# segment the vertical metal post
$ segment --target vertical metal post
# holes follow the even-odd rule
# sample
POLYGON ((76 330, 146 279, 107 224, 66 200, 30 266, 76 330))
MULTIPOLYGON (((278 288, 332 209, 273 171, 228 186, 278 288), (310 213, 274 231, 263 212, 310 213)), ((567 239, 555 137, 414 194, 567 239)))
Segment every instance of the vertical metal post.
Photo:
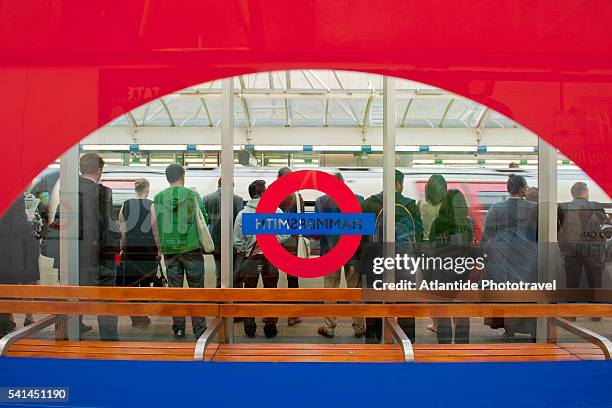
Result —
MULTIPOLYGON (((396 115, 396 98, 395 79, 391 77, 385 76, 383 80, 383 233, 384 257, 395 257, 395 249, 393 244, 395 243, 395 137, 396 115)), ((386 327, 387 323, 385 318, 383 325, 385 328, 382 334, 382 342, 384 343, 388 340, 392 341, 392 337, 388 339, 386 327)), ((388 270, 385 278, 388 281, 395 281, 395 270, 388 270)))
MULTIPOLYGON (((552 146, 543 140, 539 138, 538 161, 538 277, 539 282, 547 282, 555 277, 555 253, 554 248, 557 241, 557 150, 552 146)), ((541 343, 546 342, 549 337, 547 319, 545 318, 539 318, 537 324, 536 341, 541 343)))
MULTIPOLYGON (((78 204, 79 156, 79 145, 77 144, 71 148, 61 157, 60 164, 60 257, 60 284, 65 285, 77 286, 80 284, 79 279, 79 232, 78 228, 79 212, 78 204)), ((68 321, 68 338, 71 340, 80 340, 80 328, 78 316, 72 316, 68 321)))
MULTIPOLYGON (((233 151, 234 135, 233 78, 227 78, 222 81, 222 99, 221 158, 221 176, 222 180, 221 191, 221 288, 231 288, 233 284, 233 203, 234 155, 233 151)), ((226 341, 233 342, 233 319, 227 319, 225 334, 226 341)))

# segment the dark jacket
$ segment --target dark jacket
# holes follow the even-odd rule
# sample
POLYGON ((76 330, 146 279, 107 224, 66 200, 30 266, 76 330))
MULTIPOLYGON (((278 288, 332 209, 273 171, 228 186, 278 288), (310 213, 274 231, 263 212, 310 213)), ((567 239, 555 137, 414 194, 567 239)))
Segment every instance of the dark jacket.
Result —
MULTIPOLYGON (((403 206, 410 211, 415 225, 416 241, 418 242, 423 240, 423 227, 420 212, 417 204, 415 200, 407 197, 396 191, 395 196, 395 203, 403 206)), ((374 213, 377 217, 383 208, 383 192, 368 197, 362 204, 361 206, 363 213, 374 213)), ((396 211, 396 225, 398 221, 397 217, 406 216, 404 212, 400 212, 396 211)), ((367 240, 370 238, 363 238, 367 240)))
POLYGON ((601 257, 603 249, 604 241, 600 233, 602 225, 607 222, 608 219, 604 209, 600 203, 595 202, 582 199, 574 199, 573 201, 559 204, 560 212, 558 234, 558 241, 561 252, 566 256, 574 256, 591 257, 595 261, 602 261, 601 257))
MULTIPOLYGON (((214 254, 220 254, 221 250, 221 189, 218 190, 203 197, 203 204, 208 214, 209 218, 210 233, 215 246, 214 254)), ((244 208, 244 201, 240 196, 233 194, 232 211, 232 225, 233 225, 239 212, 244 208)))
POLYGON ((27 219, 23 197, 19 197, 15 202, 4 214, 0 219, 0 247, 2 250, 2 255, 0 263, 0 283, 4 284, 27 283, 32 283, 40 279, 38 262, 39 252, 39 244, 35 237, 32 225, 27 219))
MULTIPOLYGON (((316 199, 315 204, 315 213, 340 213, 341 211, 335 201, 328 195, 324 195, 316 199)), ((322 256, 332 249, 335 244, 339 241, 340 237, 339 235, 323 235, 319 237, 318 236, 320 244, 320 255, 322 256)), ((355 196, 360 205, 365 201, 363 196, 355 194, 355 196)))
POLYGON ((97 276, 91 276, 93 269, 97 268, 103 264, 112 262, 119 251, 120 230, 117 222, 112 219, 112 190, 109 188, 84 177, 79 177, 79 261, 81 273, 91 269, 86 273, 82 273, 82 284, 87 284, 92 279, 97 280, 97 276))
MULTIPOLYGON (((429 237, 430 247, 430 256, 438 257, 443 259, 450 258, 457 260, 460 258, 475 258, 475 234, 472 220, 468 217, 466 219, 456 220, 438 216, 432 224, 429 237)), ((447 282, 460 281, 468 281, 471 270, 461 264, 460 269, 448 270, 442 269, 438 270, 434 268, 430 271, 423 271, 425 275, 429 275, 428 279, 436 279, 447 282)))
MULTIPOLYGON (((281 203, 278 208, 285 213, 297 213, 298 211, 297 202, 295 193, 292 193, 285 198, 281 203)), ((295 255, 297 254, 297 235, 291 235, 283 244, 284 248, 289 252, 295 255)), ((302 197, 298 191, 297 195, 299 198, 301 206, 301 213, 305 213, 304 202, 302 197)))

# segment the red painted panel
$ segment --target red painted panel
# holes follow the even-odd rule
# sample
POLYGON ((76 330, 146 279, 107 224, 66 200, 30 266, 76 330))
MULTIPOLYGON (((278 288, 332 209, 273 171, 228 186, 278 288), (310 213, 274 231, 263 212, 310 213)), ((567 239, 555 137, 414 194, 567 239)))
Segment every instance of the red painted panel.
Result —
POLYGON ((606 0, 505 0, 475 1, 389 0, 314 0, 299 2, 280 0, 183 0, 179 2, 164 0, 6 0, 0 3, 0 111, 2 119, 2 145, 0 210, 5 208, 35 175, 70 146, 112 118, 149 100, 147 95, 133 91, 147 88, 157 96, 208 80, 250 72, 296 68, 331 68, 374 72, 416 80, 448 89, 490 106, 526 126, 567 154, 612 195, 612 173, 609 169, 612 130, 612 2, 606 0))

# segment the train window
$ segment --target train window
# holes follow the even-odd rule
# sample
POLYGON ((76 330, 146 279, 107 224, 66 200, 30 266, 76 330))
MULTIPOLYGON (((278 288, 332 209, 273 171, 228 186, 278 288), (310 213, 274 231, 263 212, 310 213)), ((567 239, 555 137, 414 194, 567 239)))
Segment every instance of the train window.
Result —
POLYGON ((509 193, 501 191, 478 191, 477 194, 481 208, 482 210, 486 210, 496 203, 501 202, 505 200, 509 197, 509 193))

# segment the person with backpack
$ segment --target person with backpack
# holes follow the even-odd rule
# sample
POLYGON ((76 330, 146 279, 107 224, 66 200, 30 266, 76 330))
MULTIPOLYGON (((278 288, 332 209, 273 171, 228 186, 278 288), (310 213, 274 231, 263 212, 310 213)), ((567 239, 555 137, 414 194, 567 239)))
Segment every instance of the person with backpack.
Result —
MULTIPOLYGON (((419 209, 415 200, 402 194, 404 185, 404 175, 401 171, 395 170, 395 253, 415 252, 417 244, 423 241, 423 226, 419 209)), ((371 287, 374 277, 372 273, 372 258, 382 256, 384 251, 383 228, 383 191, 367 198, 361 205, 362 212, 376 214, 376 232, 374 236, 364 236, 362 240, 362 247, 361 272, 366 275, 367 287, 371 287)), ((382 337, 382 318, 366 318, 366 343, 379 343, 382 337)), ((415 339, 415 319, 399 317, 398 323, 413 343, 415 339)), ((396 270, 396 280, 406 279, 414 281, 414 275, 401 276, 396 270)))
MULTIPOLYGON (((493 204, 487 212, 483 234, 481 240, 481 250, 487 258, 485 265, 487 278, 495 282, 536 282, 538 277, 537 218, 537 204, 525 199, 529 188, 525 177, 511 173, 507 181, 507 190, 510 196, 504 201, 493 204)), ((505 328, 504 336, 508 339, 513 339, 516 332, 530 334, 535 339, 536 320, 532 318, 487 318, 484 322, 492 328, 505 328)))
MULTIPOLYGON (((444 258, 465 259, 470 258, 474 259, 475 237, 473 221, 468 215, 468 204, 462 192, 456 189, 450 189, 445 195, 439 209, 439 213, 431 226, 429 237, 432 255, 444 258)), ((470 318, 448 318, 437 318, 437 338, 439 344, 454 344, 469 344, 470 318)), ((432 278, 441 282, 468 282, 471 271, 465 268, 461 271, 457 269, 453 270, 440 269, 431 271, 432 278)))
POLYGON ((558 240, 560 250, 563 257, 567 288, 579 288, 583 270, 586 277, 588 288, 600 288, 602 284, 602 278, 605 262, 605 238, 601 232, 604 225, 608 220, 604 209, 600 203, 589 201, 589 191, 585 182, 576 182, 571 188, 573 201, 559 204, 560 215, 559 219, 558 240))
MULTIPOLYGON (((362 288, 361 276, 358 269, 359 248, 348 263, 344 267, 325 276, 324 277, 324 288, 338 288, 340 285, 342 269, 343 269, 348 288, 362 288)), ((315 204, 315 213, 332 214, 342 213, 337 204, 330 196, 326 194, 316 199, 315 204)), ((340 239, 340 235, 322 235, 318 237, 320 245, 320 256, 324 256, 327 253, 337 244, 340 239)), ((328 338, 333 338, 337 324, 337 317, 325 317, 323 325, 318 327, 317 333, 322 336, 328 338)), ((359 317, 353 317, 352 322, 355 338, 361 338, 365 333, 365 323, 363 318, 359 317)), ((344 183, 344 177, 340 172, 335 172, 334 176, 344 183)), ((360 204, 364 201, 364 197, 355 193, 355 197, 360 204)))
MULTIPOLYGON (((218 189, 214 192, 203 197, 203 203, 209 217, 210 232, 215 246, 213 254, 215 263, 216 283, 217 288, 221 288, 221 219, 222 215, 221 204, 221 177, 218 180, 218 189)), ((244 207, 244 199, 234 193, 232 204, 232 226, 238 214, 244 207)), ((234 272, 233 283, 233 288, 241 287, 240 276, 234 272)), ((237 264, 236 251, 233 251, 234 263, 234 271, 236 271, 237 264)))
MULTIPOLYGON (((239 255, 243 257, 241 264, 239 273, 244 283, 244 288, 257 288, 259 277, 260 273, 261 275, 264 288, 276 288, 278 283, 279 275, 278 269, 267 260, 260 248, 255 235, 244 234, 243 229, 243 214, 255 213, 258 204, 266 189, 266 182, 263 180, 255 180, 248 186, 248 191, 251 198, 237 215, 234 226, 234 236, 233 245, 239 255)), ((277 327, 278 317, 266 317, 263 319, 264 327, 264 333, 266 338, 274 338, 278 333, 277 327)), ((244 329, 246 336, 250 338, 255 337, 257 326, 256 321, 254 317, 245 317, 243 321, 244 329)), ((276 237, 279 243, 283 243, 291 236, 287 235, 277 234, 276 237)), ((283 213, 278 207, 276 213, 283 213)))
MULTIPOLYGON (((204 264, 203 249, 200 229, 206 229, 207 215, 199 194, 184 186, 185 182, 185 170, 181 165, 171 164, 164 170, 169 187, 155 195, 152 210, 156 217, 160 246, 164 259, 169 287, 183 288, 185 277, 190 288, 204 288, 204 264)), ((172 329, 176 338, 185 338, 186 320, 185 316, 174 316, 172 329)), ((206 331, 206 319, 202 317, 191 316, 193 331, 196 340, 206 331)), ((208 236, 210 249, 214 250, 212 239, 208 236)))

